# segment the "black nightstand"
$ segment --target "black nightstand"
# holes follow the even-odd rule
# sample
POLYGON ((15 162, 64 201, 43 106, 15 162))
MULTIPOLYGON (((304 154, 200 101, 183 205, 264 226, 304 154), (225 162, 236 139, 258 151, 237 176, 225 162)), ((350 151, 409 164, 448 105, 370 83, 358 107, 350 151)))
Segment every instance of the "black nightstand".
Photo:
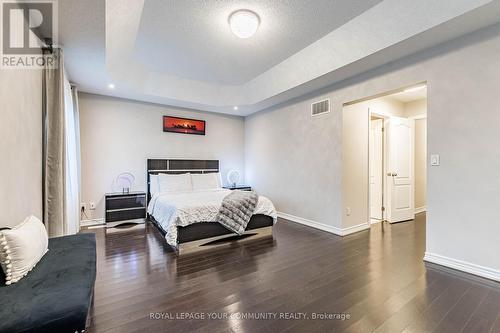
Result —
POLYGON ((110 227, 125 223, 144 223, 146 216, 146 193, 142 192, 130 192, 128 193, 107 193, 105 196, 105 218, 107 226, 110 227))
POLYGON ((252 191, 252 187, 251 186, 243 185, 238 185, 234 186, 225 186, 222 188, 226 189, 233 190, 252 191))

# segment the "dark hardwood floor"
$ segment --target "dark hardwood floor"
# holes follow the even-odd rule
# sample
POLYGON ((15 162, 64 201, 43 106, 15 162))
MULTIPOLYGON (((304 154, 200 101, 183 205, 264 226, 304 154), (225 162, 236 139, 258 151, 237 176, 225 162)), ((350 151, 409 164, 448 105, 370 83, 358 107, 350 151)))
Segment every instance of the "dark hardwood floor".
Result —
POLYGON ((275 227, 274 240, 260 240, 219 251, 176 258, 170 251, 160 233, 150 224, 127 229, 94 229, 98 243, 97 278, 89 332, 360 332, 500 332, 500 293, 499 284, 472 278, 427 265, 422 261, 425 247, 425 214, 420 214, 415 221, 391 225, 385 223, 372 226, 371 230, 341 238, 331 234, 282 220, 275 227), (349 319, 312 319, 315 314, 342 314, 349 319), (261 319, 242 318, 246 316, 261 315, 261 319))

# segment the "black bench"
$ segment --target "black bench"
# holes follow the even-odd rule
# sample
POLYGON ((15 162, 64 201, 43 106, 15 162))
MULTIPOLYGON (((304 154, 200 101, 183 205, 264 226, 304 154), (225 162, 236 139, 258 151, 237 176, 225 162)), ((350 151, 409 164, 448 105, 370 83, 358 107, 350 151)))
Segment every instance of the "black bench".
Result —
POLYGON ((3 279, 0 280, 0 332, 35 332, 39 333, 48 332, 80 332, 85 329, 88 312, 91 304, 96 274, 96 243, 94 234, 77 234, 79 235, 68 236, 49 239, 49 250, 31 272, 17 283, 6 286, 3 279))

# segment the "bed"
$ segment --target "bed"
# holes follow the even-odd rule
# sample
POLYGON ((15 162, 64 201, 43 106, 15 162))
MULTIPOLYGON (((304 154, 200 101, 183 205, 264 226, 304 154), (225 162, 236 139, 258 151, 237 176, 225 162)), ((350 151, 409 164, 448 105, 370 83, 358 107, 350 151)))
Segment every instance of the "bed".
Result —
POLYGON ((257 204, 243 235, 238 235, 230 231, 218 223, 213 221, 224 197, 232 191, 220 187, 205 189, 179 190, 164 192, 156 190, 156 177, 161 174, 183 176, 188 173, 193 177, 201 178, 195 175, 215 174, 219 173, 219 160, 214 160, 149 159, 147 159, 147 186, 148 220, 152 222, 165 237, 167 244, 173 248, 178 255, 222 247, 235 242, 241 243, 265 237, 272 237, 272 229, 277 219, 275 209, 271 201, 263 196, 259 196, 257 204))

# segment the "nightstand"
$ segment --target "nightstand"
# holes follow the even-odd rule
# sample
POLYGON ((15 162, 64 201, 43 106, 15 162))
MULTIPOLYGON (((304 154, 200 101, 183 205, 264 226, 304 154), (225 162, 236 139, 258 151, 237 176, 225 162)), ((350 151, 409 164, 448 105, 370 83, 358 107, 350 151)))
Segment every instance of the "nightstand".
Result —
POLYGON ((230 185, 232 186, 226 186, 222 187, 225 189, 234 190, 248 191, 252 191, 252 187, 251 186, 243 185, 238 185, 234 186, 230 185))
POLYGON ((109 228, 124 223, 144 223, 146 216, 146 193, 142 192, 130 192, 128 193, 107 193, 105 196, 105 216, 106 224, 109 228))

